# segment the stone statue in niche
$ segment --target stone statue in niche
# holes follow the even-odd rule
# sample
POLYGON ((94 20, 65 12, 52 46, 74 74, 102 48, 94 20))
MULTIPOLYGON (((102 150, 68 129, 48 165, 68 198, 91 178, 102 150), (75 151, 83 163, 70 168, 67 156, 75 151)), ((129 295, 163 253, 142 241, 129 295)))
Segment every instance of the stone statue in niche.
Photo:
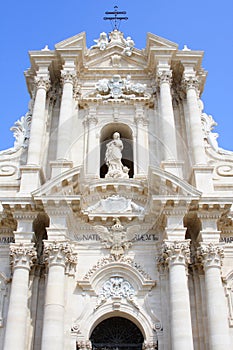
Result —
POLYGON ((108 167, 108 171, 106 175, 104 176, 107 178, 129 178, 128 171, 129 173, 129 168, 123 165, 121 161, 122 157, 123 143, 118 132, 113 133, 113 139, 109 142, 108 142, 106 146, 105 161, 108 167))

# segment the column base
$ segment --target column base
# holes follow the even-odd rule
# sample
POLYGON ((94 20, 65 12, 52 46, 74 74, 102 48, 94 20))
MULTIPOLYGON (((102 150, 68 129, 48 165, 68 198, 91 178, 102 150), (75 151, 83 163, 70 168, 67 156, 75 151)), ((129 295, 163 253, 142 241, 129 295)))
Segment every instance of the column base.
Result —
POLYGON ((51 172, 51 178, 53 178, 69 170, 73 167, 73 163, 72 161, 64 160, 55 160, 57 161, 52 161, 50 162, 51 172))
POLYGON ((183 179, 183 166, 184 162, 180 161, 170 160, 172 161, 162 161, 161 164, 161 168, 166 171, 178 177, 179 178, 183 179))
POLYGON ((213 182, 213 172, 214 168, 213 166, 203 165, 198 165, 193 167, 192 182, 191 180, 192 184, 196 187, 196 189, 204 193, 210 193, 214 191, 213 182))
POLYGON ((34 165, 26 165, 20 167, 21 176, 20 189, 18 196, 32 195, 30 193, 37 189, 45 182, 45 178, 42 170, 41 167, 34 165))

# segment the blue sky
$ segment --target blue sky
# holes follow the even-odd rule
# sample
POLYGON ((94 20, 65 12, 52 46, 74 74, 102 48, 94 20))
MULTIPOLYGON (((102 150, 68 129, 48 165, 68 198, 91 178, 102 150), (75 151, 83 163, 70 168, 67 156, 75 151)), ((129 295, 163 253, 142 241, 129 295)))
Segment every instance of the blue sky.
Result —
POLYGON ((124 32, 125 36, 130 35, 134 40, 137 48, 141 49, 146 46, 146 33, 150 32, 177 43, 181 50, 185 43, 191 49, 205 51, 203 66, 208 72, 207 80, 204 94, 202 96, 207 114, 211 114, 218 124, 214 131, 219 133, 219 145, 223 148, 233 150, 233 14, 233 0, 218 1, 202 0, 189 1, 185 0, 146 0, 142 1, 134 0, 125 1, 121 0, 68 0, 49 0, 31 1, 27 0, 17 1, 9 1, 1 3, 1 19, 0 26, 1 34, 0 43, 1 53, 0 57, 1 71, 0 96, 0 149, 5 149, 13 145, 14 139, 10 128, 14 122, 27 112, 29 98, 23 73, 30 65, 28 55, 28 50, 40 50, 47 44, 51 50, 55 44, 85 30, 87 37, 87 46, 90 47, 102 31, 108 32, 112 30, 109 22, 103 20, 105 11, 112 11, 116 5, 122 10, 127 11, 128 21, 121 24, 120 30, 124 32))

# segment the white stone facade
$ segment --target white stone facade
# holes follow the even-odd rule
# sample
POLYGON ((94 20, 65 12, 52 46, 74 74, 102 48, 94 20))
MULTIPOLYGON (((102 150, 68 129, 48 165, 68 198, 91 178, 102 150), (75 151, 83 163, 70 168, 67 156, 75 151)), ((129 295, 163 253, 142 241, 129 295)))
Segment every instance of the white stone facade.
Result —
POLYGON ((177 44, 152 34, 148 34, 145 50, 136 49, 132 38, 124 38, 123 33, 115 30, 108 35, 103 32, 90 49, 86 47, 84 32, 55 45, 55 50, 30 51, 31 67, 24 73, 31 98, 28 113, 16 122, 12 129, 15 137, 14 147, 0 152, 0 348, 6 350, 79 350, 94 349, 224 350, 233 348, 233 236, 232 213, 233 187, 233 153, 219 148, 213 128, 215 124, 213 118, 205 113, 201 97, 204 88, 206 73, 202 67, 203 51, 179 50, 177 44), (115 334, 116 343, 107 335, 110 330, 122 329, 121 324, 134 336, 134 342, 121 339, 122 334, 115 334), (113 326, 113 319, 119 327, 113 326))

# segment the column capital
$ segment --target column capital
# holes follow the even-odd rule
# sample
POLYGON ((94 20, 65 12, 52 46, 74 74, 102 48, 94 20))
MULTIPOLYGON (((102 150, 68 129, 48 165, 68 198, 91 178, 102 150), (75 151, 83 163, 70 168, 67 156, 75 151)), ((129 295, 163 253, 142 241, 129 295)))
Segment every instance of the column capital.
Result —
POLYGON ((199 248, 197 250, 197 260, 202 263, 205 269, 213 267, 215 268, 219 268, 220 269, 222 265, 222 261, 224 256, 224 244, 218 243, 219 244, 211 243, 201 243, 199 248))
POLYGON ((56 265, 62 265, 67 268, 66 269, 66 273, 70 275, 74 274, 77 263, 77 254, 73 252, 73 248, 72 245, 67 242, 55 242, 57 241, 52 242, 44 241, 44 259, 45 263, 49 264, 49 266, 56 265))
POLYGON ((184 75, 182 79, 182 85, 183 89, 187 92, 190 89, 194 89, 198 95, 199 93, 199 81, 197 77, 195 76, 189 76, 184 75))
POLYGON ((12 243, 10 246, 10 264, 13 269, 18 268, 30 269, 30 268, 37 259, 37 253, 34 244, 22 243, 12 243))
POLYGON ((64 86, 65 83, 69 83, 74 84, 76 82, 77 76, 76 71, 72 70, 62 70, 61 73, 61 81, 64 86))
POLYGON ((86 123, 90 126, 94 124, 95 126, 98 122, 98 119, 96 115, 92 112, 90 112, 86 117, 85 119, 86 123))
POLYGON ((39 89, 45 89, 43 90, 48 91, 51 85, 50 84, 50 80, 48 76, 43 76, 37 75, 39 76, 36 76, 34 80, 35 82, 36 88, 39 89))
POLYGON ((157 81, 159 85, 160 86, 162 85, 160 84, 166 83, 170 85, 171 87, 172 79, 172 71, 169 69, 165 69, 167 70, 158 70, 156 76, 157 81))
POLYGON ((164 241, 161 248, 161 258, 165 261, 163 262, 170 265, 183 265, 187 266, 190 261, 190 240, 176 241, 172 241, 164 240, 164 241))

